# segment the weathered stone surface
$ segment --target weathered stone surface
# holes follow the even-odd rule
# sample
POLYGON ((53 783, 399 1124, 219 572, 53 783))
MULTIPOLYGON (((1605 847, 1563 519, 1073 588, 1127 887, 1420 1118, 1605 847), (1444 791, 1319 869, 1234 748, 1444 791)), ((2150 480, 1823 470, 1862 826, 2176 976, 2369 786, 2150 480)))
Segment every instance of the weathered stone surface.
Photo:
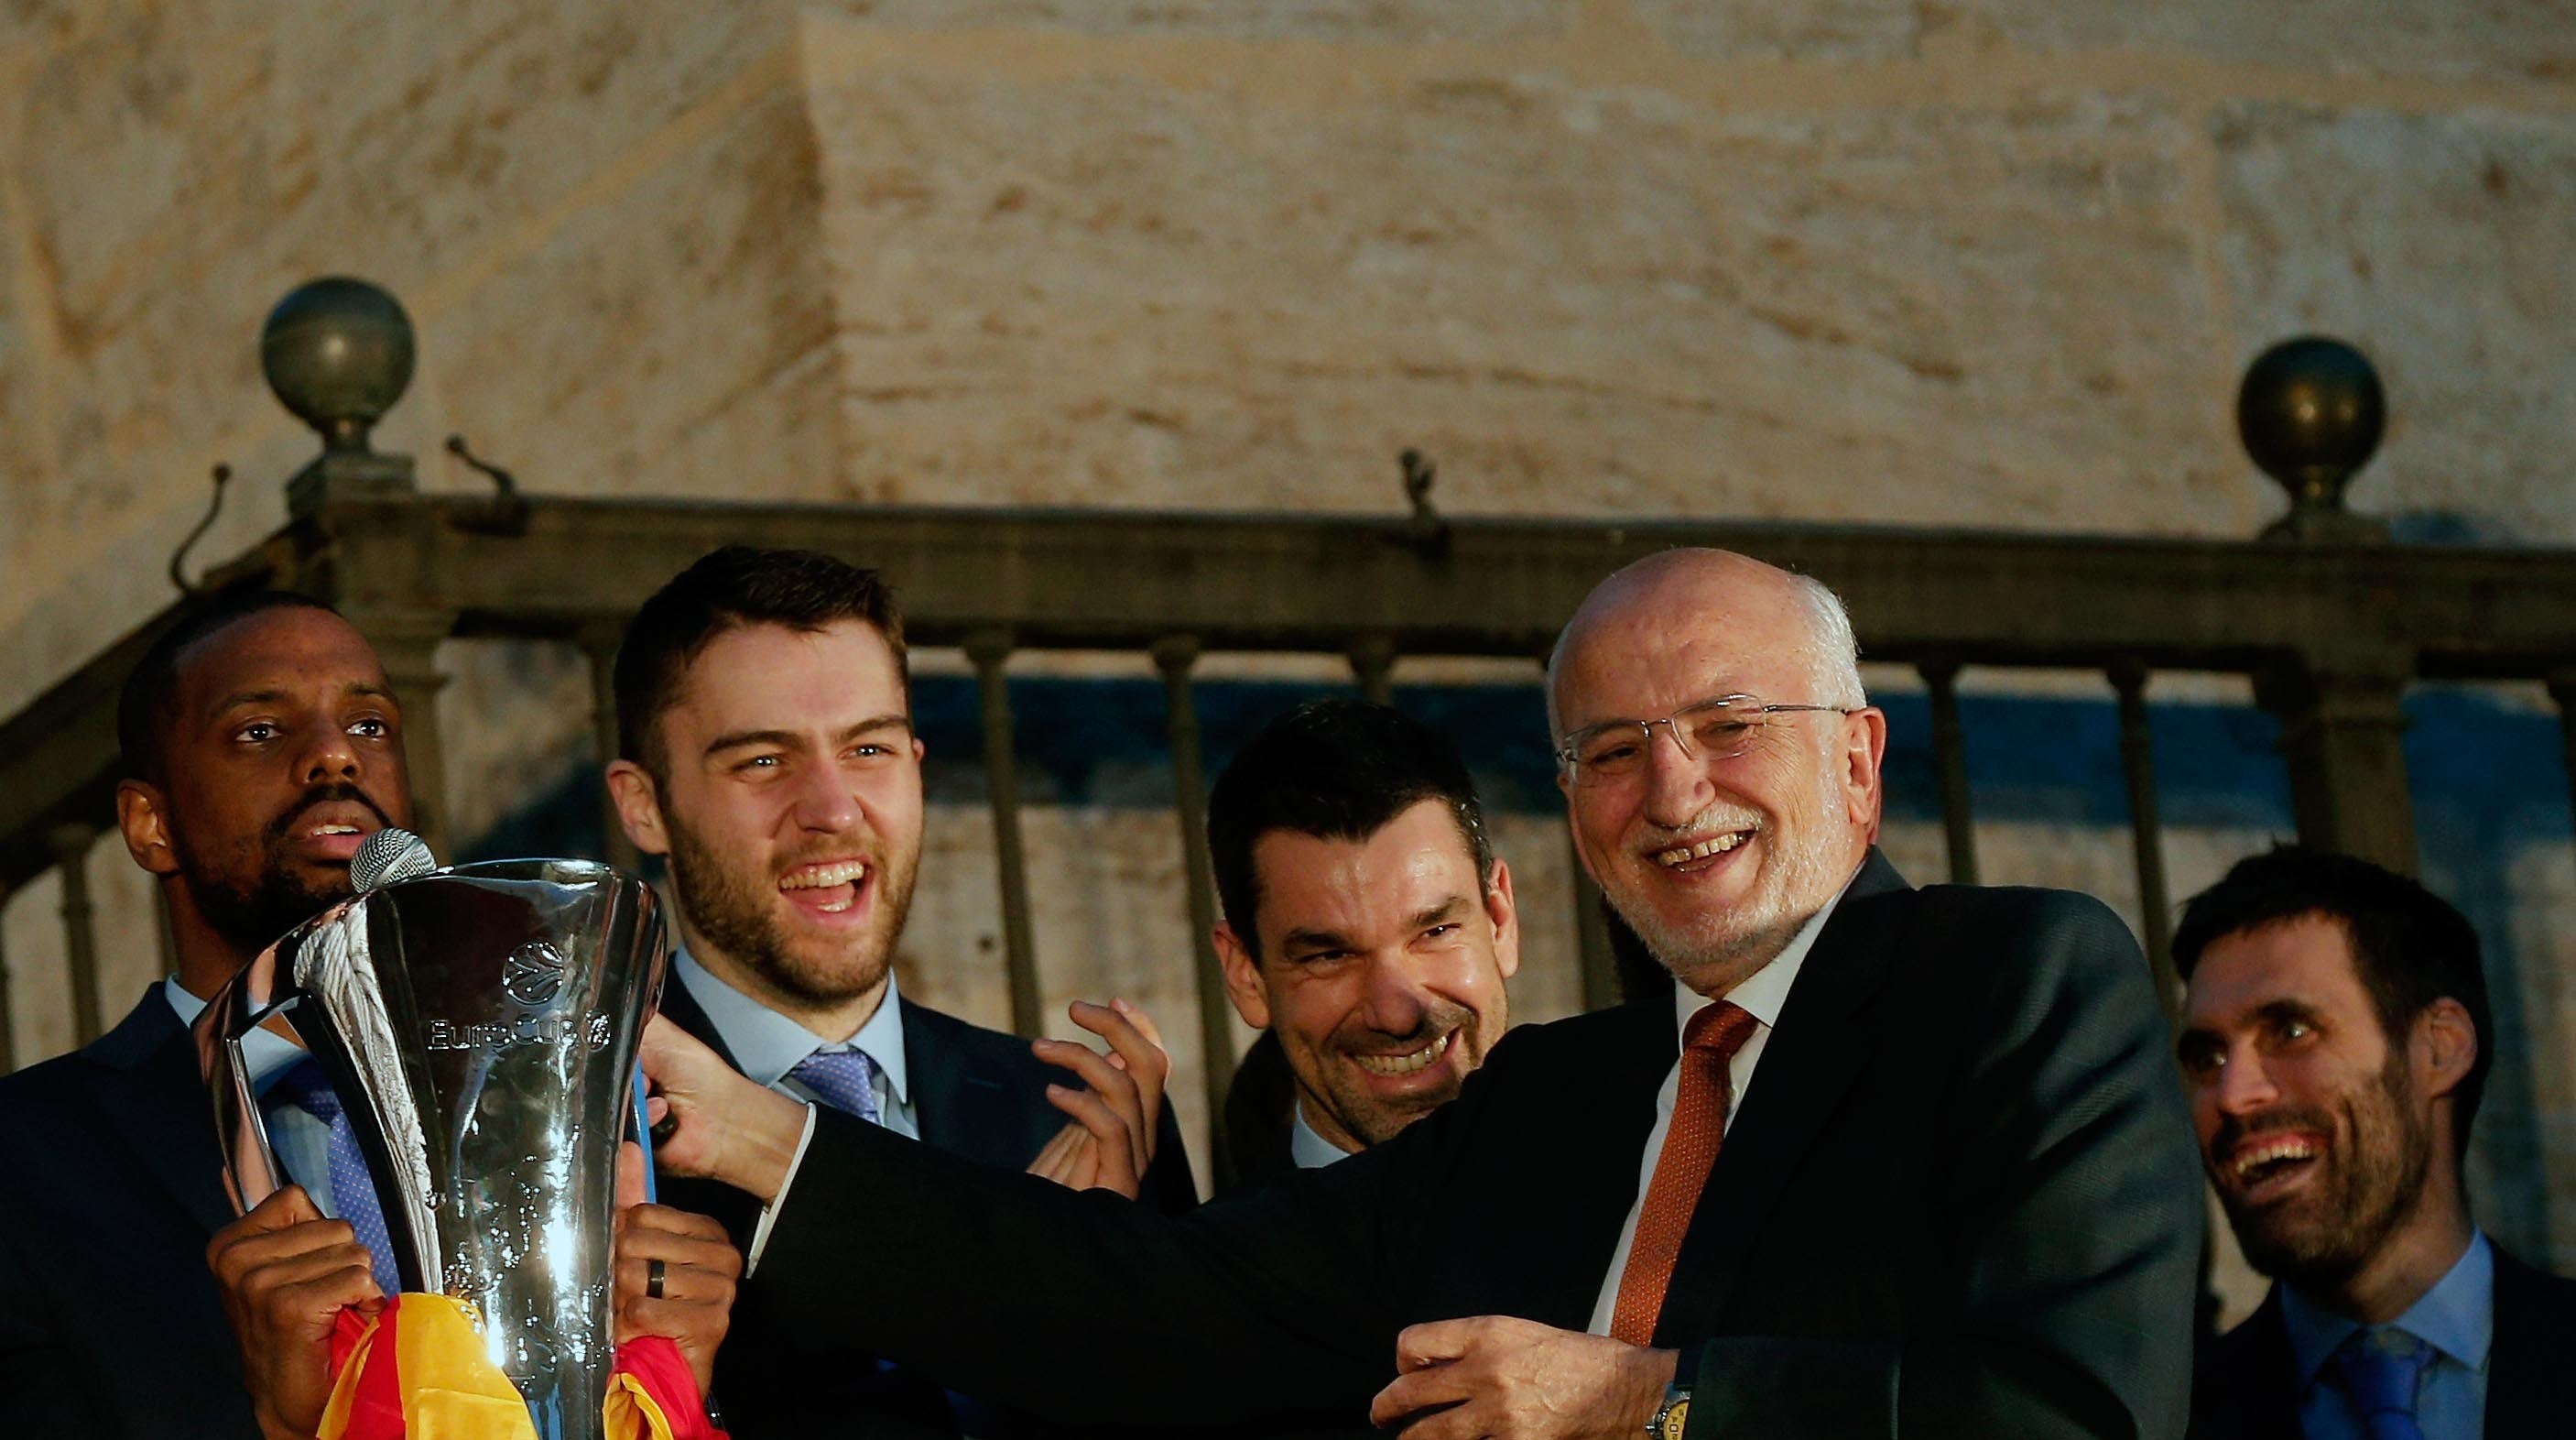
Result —
POLYGON ((2576 492, 2562 478, 2576 445, 2576 407, 2564 371, 2576 322, 2576 225, 2576 124, 2563 117, 2418 116, 2250 104, 2225 111, 2214 126, 2227 228, 2222 244, 2234 300, 2235 349, 2246 360, 2270 342, 2303 332, 2336 335, 2360 345, 2381 372, 2392 418, 2386 444, 2350 492, 2354 508, 2406 516, 2420 533, 2498 541, 2563 545, 2576 540, 2576 492))
POLYGON ((1940 9, 1906 0, 1826 0, 1785 4, 1775 0, 1629 0, 1629 8, 1675 50, 1696 58, 1728 60, 1746 59, 1841 60, 1906 57, 1914 55, 1927 24, 1939 23, 1940 9))
POLYGON ((1762 515, 2243 532, 2246 494, 2212 464, 2221 442, 2206 383, 2213 328, 2176 157, 2190 130, 2156 111, 2088 105, 1999 113, 1939 110, 1797 119, 1726 117, 1647 97, 1571 92, 1535 81, 1433 83, 1330 114, 1112 80, 1006 85, 860 67, 817 81, 827 232, 847 274, 841 322, 854 482, 866 496, 1309 508, 1389 506, 1394 451, 1418 443, 1444 462, 1443 503, 1455 509, 1762 515))
POLYGON ((580 211, 450 316, 426 364, 448 419, 532 485, 558 491, 832 498, 839 442, 826 358, 831 331, 831 276, 820 248, 810 131, 796 96, 777 90, 665 157, 613 203, 580 211))
POLYGON ((1038 27, 1107 35, 1204 35, 1251 39, 1288 39, 1385 44, 1433 41, 1486 41, 1554 35, 1567 27, 1580 7, 1575 0, 1484 0, 1466 5, 1450 0, 1269 0, 1255 5, 1225 0, 832 0, 822 9, 887 27, 958 28, 1038 27))
POLYGON ((2405 75, 2446 79, 2509 78, 2561 83, 2576 77, 2576 7, 2561 0, 2313 0, 2298 4, 2242 4, 2224 0, 2178 0, 2174 3, 2138 4, 2121 0, 1942 0, 1924 6, 1927 33, 1969 36, 1983 45, 2043 53, 2114 50, 2344 75, 2405 75))

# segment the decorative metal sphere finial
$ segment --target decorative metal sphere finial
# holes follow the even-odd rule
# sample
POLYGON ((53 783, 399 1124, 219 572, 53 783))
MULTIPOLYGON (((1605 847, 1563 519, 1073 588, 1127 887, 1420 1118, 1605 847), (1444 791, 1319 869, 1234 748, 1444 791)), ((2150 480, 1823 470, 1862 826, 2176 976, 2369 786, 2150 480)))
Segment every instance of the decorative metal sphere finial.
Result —
POLYGON ((2237 405, 2238 434, 2253 461, 2291 495, 2292 510, 2265 530, 2265 537, 2358 538, 2385 536, 2385 527, 2344 508, 2343 495, 2353 475, 2372 457, 2383 435, 2386 415, 2384 394, 2374 367, 2355 347, 2324 337, 2301 337, 2274 345, 2252 361, 2241 384, 2237 405))
POLYGON ((414 371, 415 351, 412 323, 393 296, 373 283, 337 275, 310 281, 289 292, 269 314, 261 334, 261 363, 271 389, 286 408, 322 434, 326 451, 367 453, 369 430, 404 393, 414 371))

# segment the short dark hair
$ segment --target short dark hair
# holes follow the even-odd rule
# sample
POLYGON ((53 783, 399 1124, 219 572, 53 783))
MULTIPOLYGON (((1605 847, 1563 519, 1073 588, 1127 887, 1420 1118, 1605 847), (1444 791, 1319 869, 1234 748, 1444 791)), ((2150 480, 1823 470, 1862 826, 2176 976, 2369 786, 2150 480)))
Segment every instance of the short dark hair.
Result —
POLYGON ((333 607, 308 595, 288 590, 253 589, 225 592, 186 602, 179 618, 153 641, 129 673, 119 693, 116 720, 121 776, 154 784, 167 781, 166 741, 177 707, 181 658, 187 651, 220 632, 254 616, 282 609, 312 609, 337 614, 333 607))
POLYGON ((2478 935, 2460 911, 2412 879, 2356 857, 2299 846, 2283 846, 2238 862, 2221 880, 2187 901, 2171 944, 2177 972, 2188 981, 2207 947, 2225 937, 2311 916, 2335 921, 2347 936, 2358 974, 2391 1045, 2402 1045, 2415 1019, 2438 999, 2453 998, 2467 1010, 2476 1032, 2478 1055, 2456 1092, 2457 1144, 2464 1149, 2493 1057, 2494 1033, 2478 935))
POLYGON ((810 633, 852 619, 872 626, 890 647, 907 704, 909 700, 908 662, 901 615, 895 596, 878 572, 818 552, 733 545, 714 550, 687 567, 645 601, 627 627, 614 661, 613 682, 621 754, 662 778, 668 771, 655 730, 658 717, 673 703, 687 667, 722 633, 748 625, 770 624, 810 633))
POLYGON ((1226 922, 1256 960, 1260 953, 1254 918, 1259 892, 1252 851, 1260 836, 1284 829, 1325 839, 1362 841, 1415 805, 1435 798, 1447 807, 1470 851, 1480 884, 1490 884, 1495 860, 1470 775, 1455 749, 1436 732, 1389 706, 1337 699, 1309 702, 1270 723, 1237 754, 1214 784, 1208 808, 1208 841, 1214 878, 1226 922))

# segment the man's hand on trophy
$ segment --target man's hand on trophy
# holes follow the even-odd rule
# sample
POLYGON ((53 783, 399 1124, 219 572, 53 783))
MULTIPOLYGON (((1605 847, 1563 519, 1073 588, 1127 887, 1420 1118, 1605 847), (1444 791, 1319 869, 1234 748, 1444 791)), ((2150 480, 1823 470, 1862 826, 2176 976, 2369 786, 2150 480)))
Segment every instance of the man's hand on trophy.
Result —
POLYGON ((671 1174, 717 1179, 769 1204, 784 1184, 807 1125, 806 1106, 739 1075, 719 1055, 658 1014, 645 1028, 639 1058, 650 1087, 646 1117, 653 1130, 655 1163, 671 1174))
POLYGON ((1074 1023, 1109 1042, 1111 1051, 1105 1056, 1080 1043, 1043 1039, 1031 1044, 1039 1060, 1071 1071, 1084 1082, 1082 1088, 1050 1084, 1048 1100, 1073 1118, 1030 1165, 1029 1172, 1075 1189, 1108 1188, 1132 1198, 1140 1194, 1142 1177, 1152 1160, 1170 1063, 1150 1016, 1122 999, 1107 1006, 1077 1001, 1067 1011, 1074 1023))
POLYGON ((631 1141, 621 1147, 614 1249, 614 1339, 621 1344, 637 1336, 658 1335, 674 1341, 689 1365, 702 1395, 711 1392, 716 1354, 728 1330, 730 1310, 744 1261, 718 1221, 662 1205, 643 1203, 643 1154, 631 1141))
POLYGON ((301 1186, 288 1185, 215 1235, 206 1253, 244 1359, 244 1377, 262 1433, 271 1440, 312 1438, 331 1390, 330 1341, 339 1312, 348 1305, 373 1315, 386 1299, 372 1276, 371 1258, 347 1223, 324 1218, 301 1186))

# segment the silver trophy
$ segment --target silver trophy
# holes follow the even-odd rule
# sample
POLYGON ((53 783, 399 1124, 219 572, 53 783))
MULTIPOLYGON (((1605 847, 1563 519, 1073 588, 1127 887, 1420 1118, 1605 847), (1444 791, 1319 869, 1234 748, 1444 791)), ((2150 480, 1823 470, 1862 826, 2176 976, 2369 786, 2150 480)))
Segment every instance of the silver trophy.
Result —
POLYGON ((667 963, 663 924, 650 887, 604 865, 574 860, 501 861, 438 869, 418 838, 390 829, 370 838, 351 866, 360 893, 298 927, 261 954, 215 996, 195 1032, 236 1201, 247 1210, 283 1184, 244 1060, 244 1038, 279 1016, 318 1061, 340 1096, 379 1198, 404 1289, 452 1295, 476 1307, 494 1360, 524 1396, 543 1440, 596 1440, 613 1363, 611 1248, 619 1140, 627 1135, 636 1049, 667 963))

